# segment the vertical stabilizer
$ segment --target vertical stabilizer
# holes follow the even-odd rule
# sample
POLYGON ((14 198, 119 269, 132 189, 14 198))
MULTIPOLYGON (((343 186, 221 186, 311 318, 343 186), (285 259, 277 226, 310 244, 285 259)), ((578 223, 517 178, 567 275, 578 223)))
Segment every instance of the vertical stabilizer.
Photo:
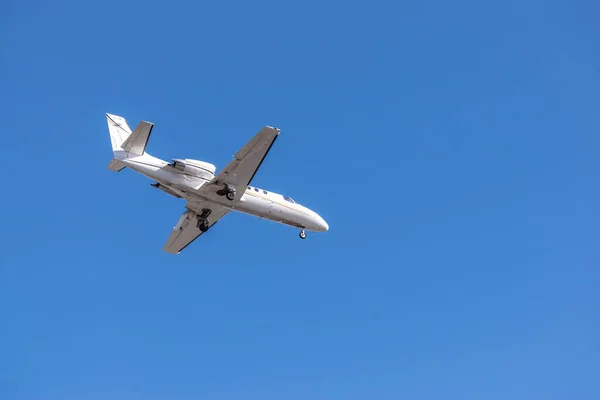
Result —
POLYGON ((108 166, 109 169, 115 172, 119 172, 127 166, 119 161, 127 157, 127 155, 122 146, 131 134, 131 130, 124 118, 116 115, 108 114, 106 114, 111 141, 114 158, 111 161, 108 166))
POLYGON ((124 152, 121 146, 125 142, 132 132, 125 119, 119 116, 106 113, 106 115, 110 134, 113 152, 115 152, 115 157, 117 157, 117 152, 122 154, 124 157, 124 152))
POLYGON ((154 124, 146 121, 141 121, 133 132, 128 125, 126 120, 122 117, 110 114, 106 114, 111 140, 113 152, 116 159, 122 159, 130 157, 140 156, 144 154, 154 124))

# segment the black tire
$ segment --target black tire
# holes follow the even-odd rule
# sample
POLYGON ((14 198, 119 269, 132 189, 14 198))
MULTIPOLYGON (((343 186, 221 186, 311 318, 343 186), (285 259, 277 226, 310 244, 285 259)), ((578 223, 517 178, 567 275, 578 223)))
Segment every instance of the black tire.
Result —
POLYGON ((302 239, 306 239, 307 236, 305 232, 303 231, 302 230, 299 234, 299 237, 302 239))
POLYGON ((204 220, 199 220, 197 225, 200 231, 204 233, 205 232, 209 229, 209 226, 208 221, 204 220))
POLYGON ((233 191, 229 191, 228 193, 227 191, 226 198, 231 201, 235 200, 235 192, 233 191))

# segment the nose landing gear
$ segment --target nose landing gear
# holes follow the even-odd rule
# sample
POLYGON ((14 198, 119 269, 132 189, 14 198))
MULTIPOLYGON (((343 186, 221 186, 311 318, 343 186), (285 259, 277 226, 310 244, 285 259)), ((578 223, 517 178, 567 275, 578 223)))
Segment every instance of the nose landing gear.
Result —
POLYGON ((307 236, 304 230, 303 228, 299 234, 299 237, 302 239, 306 239, 307 236))

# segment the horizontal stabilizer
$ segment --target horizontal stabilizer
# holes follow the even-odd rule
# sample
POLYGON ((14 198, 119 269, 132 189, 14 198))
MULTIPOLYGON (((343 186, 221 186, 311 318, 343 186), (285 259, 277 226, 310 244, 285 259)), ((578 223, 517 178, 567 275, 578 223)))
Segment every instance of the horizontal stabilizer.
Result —
POLYGON ((115 172, 119 172, 127 166, 123 163, 115 159, 112 159, 108 166, 108 169, 115 172))
POLYGON ((141 121, 131 134, 123 143, 121 147, 129 154, 136 156, 141 156, 145 151, 151 132, 153 128, 154 124, 145 121, 141 121))

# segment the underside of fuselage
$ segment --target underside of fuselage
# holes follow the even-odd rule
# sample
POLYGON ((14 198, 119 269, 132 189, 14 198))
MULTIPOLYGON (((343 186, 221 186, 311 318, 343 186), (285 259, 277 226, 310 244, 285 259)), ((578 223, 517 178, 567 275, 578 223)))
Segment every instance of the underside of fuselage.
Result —
POLYGON ((157 182, 151 185, 173 196, 185 199, 189 202, 204 202, 257 217, 297 228, 313 231, 324 231, 326 224, 317 214, 305 207, 292 201, 284 200, 289 198, 276 193, 253 187, 244 187, 244 194, 235 201, 231 201, 220 191, 203 191, 199 189, 211 182, 212 174, 208 176, 196 176, 188 174, 168 163, 155 157, 147 155, 123 161, 128 167, 157 182))
POLYGON ((311 231, 320 231, 319 227, 312 223, 312 217, 308 209, 304 210, 303 206, 296 204, 294 208, 270 199, 277 194, 263 190, 260 191, 261 195, 257 195, 250 190, 250 193, 246 193, 240 198, 238 202, 233 203, 222 196, 203 196, 198 194, 195 187, 183 187, 159 183, 159 188, 167 193, 177 197, 182 198, 190 202, 202 201, 215 206, 224 207, 230 210, 239 212, 297 228, 304 229, 311 231))

